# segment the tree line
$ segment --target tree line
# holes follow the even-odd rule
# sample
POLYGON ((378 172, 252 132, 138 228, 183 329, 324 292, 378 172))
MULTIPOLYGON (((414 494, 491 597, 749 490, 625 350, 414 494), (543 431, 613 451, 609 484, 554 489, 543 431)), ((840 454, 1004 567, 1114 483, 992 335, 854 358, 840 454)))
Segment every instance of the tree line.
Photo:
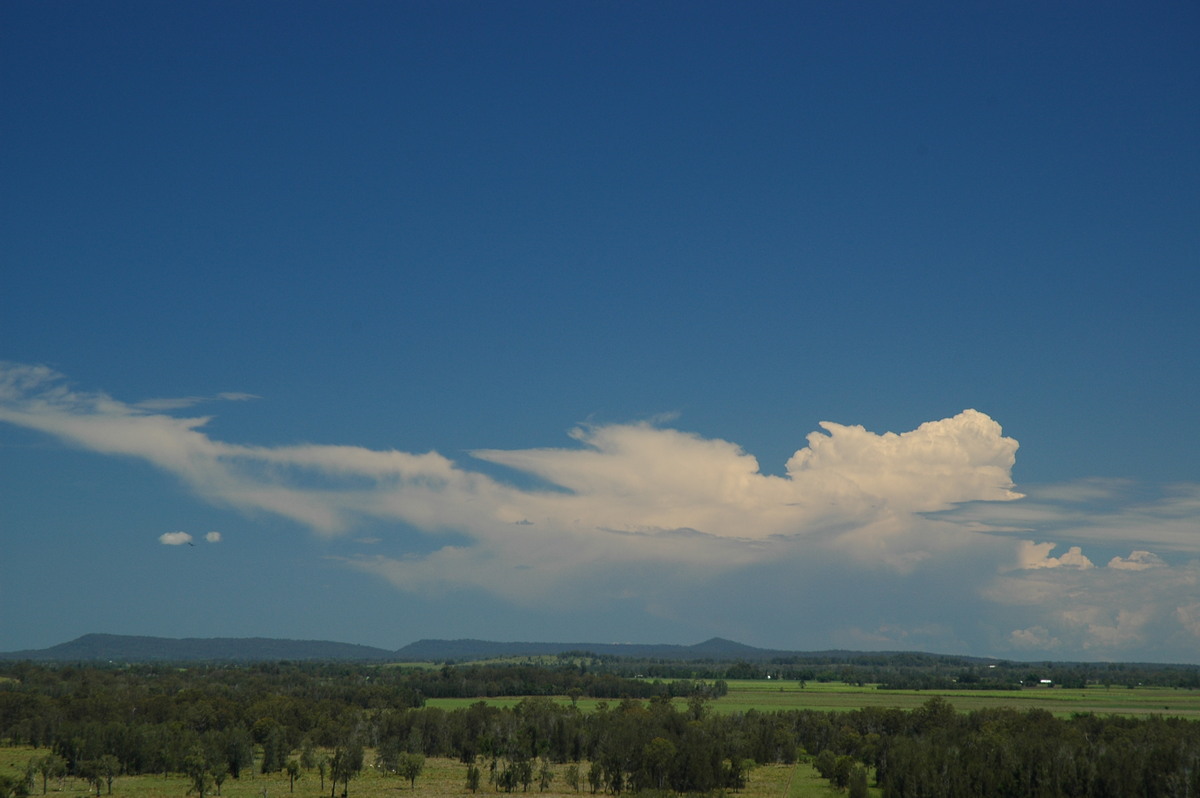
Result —
MULTIPOLYGON (((1200 722, 1164 718, 1132 719, 1084 714, 1064 719, 1039 710, 988 709, 960 715, 944 698, 933 698, 914 711, 868 707, 850 712, 794 711, 713 713, 714 683, 690 681, 686 701, 674 701, 666 689, 601 701, 592 712, 536 694, 509 708, 479 702, 455 711, 422 705, 437 685, 528 683, 538 679, 537 668, 446 667, 417 673, 379 666, 280 664, 233 667, 48 667, 26 663, 0 668, 0 738, 12 745, 31 745, 47 751, 30 762, 26 780, 42 784, 64 773, 89 779, 98 792, 121 776, 147 773, 184 774, 201 797, 250 772, 312 773, 335 796, 367 765, 416 783, 425 757, 453 757, 463 763, 467 789, 508 792, 547 788, 558 764, 569 787, 586 794, 645 792, 696 794, 741 788, 756 765, 809 759, 832 784, 862 796, 869 773, 887 798, 974 796, 1200 796, 1200 722)), ((543 670, 546 684, 591 684, 567 679, 567 671, 581 675, 577 663, 543 670)), ((646 680, 628 680, 629 691, 646 689, 646 680)))
POLYGON ((874 684, 883 689, 1020 689, 1047 679, 1060 686, 1080 688, 1090 684, 1129 687, 1145 686, 1200 689, 1200 666, 1145 663, 1123 663, 1019 662, 911 652, 877 653, 849 652, 828 653, 731 662, 698 660, 689 662, 600 658, 597 666, 622 676, 640 675, 664 679, 691 678, 706 680, 752 679, 759 680, 768 678, 805 682, 842 682, 861 685, 874 684))

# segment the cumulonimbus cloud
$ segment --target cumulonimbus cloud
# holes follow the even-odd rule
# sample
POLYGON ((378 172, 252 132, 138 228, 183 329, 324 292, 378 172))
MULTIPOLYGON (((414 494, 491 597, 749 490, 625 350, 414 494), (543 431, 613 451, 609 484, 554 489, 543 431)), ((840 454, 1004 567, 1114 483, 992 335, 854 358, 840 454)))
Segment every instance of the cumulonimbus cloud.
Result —
POLYGON ((366 523, 374 535, 392 522, 425 532, 434 550, 400 557, 375 554, 346 558, 346 565, 383 578, 405 591, 479 589, 521 604, 641 597, 647 605, 667 607, 674 591, 752 569, 794 567, 815 584, 834 571, 880 582, 919 573, 956 573, 970 560, 977 575, 990 569, 995 578, 962 585, 963 594, 1012 614, 997 622, 996 636, 1014 648, 1053 644, 1107 651, 1140 641, 1169 620, 1173 634, 1200 628, 1195 593, 1168 602, 1147 581, 1194 587, 1195 571, 1168 565, 1155 550, 1200 550, 1193 531, 1197 489, 1182 486, 1161 503, 1127 503, 1115 512, 1087 515, 1086 504, 1123 489, 1117 481, 1046 487, 1024 500, 1010 479, 1018 446, 989 415, 970 409, 899 434, 824 421, 787 462, 783 475, 765 474, 754 456, 728 441, 649 423, 580 425, 565 448, 472 451, 473 460, 514 469, 534 479, 524 488, 438 454, 328 445, 250 446, 216 440, 205 431, 208 418, 170 416, 194 400, 125 403, 101 393, 74 390, 58 373, 45 367, 3 363, 0 367, 0 421, 44 432, 72 445, 100 453, 137 457, 179 477, 194 493, 216 504, 286 517, 324 536, 337 536, 366 523), (1098 568, 1084 549, 1093 542, 1135 542, 1138 547, 1098 568))
POLYGON ((1010 476, 1017 446, 987 415, 970 409, 903 434, 874 434, 861 427, 825 423, 788 462, 785 477, 763 474, 756 459, 731 442, 643 423, 580 427, 571 433, 578 445, 570 448, 472 451, 474 458, 523 471, 554 486, 546 489, 522 489, 461 466, 435 452, 419 454, 344 446, 251 447, 214 440, 204 432, 206 417, 178 418, 99 394, 72 391, 61 376, 46 368, 8 365, 0 374, 0 420, 46 432, 73 444, 102 453, 137 456, 173 473, 207 499, 236 507, 280 514, 328 535, 346 531, 360 518, 399 520, 430 532, 452 530, 497 546, 522 538, 577 540, 582 534, 619 535, 641 540, 639 556, 657 552, 664 558, 691 556, 669 542, 680 534, 754 543, 792 537, 825 540, 898 537, 896 518, 937 511, 968 501, 1005 501, 1017 498, 1010 476))

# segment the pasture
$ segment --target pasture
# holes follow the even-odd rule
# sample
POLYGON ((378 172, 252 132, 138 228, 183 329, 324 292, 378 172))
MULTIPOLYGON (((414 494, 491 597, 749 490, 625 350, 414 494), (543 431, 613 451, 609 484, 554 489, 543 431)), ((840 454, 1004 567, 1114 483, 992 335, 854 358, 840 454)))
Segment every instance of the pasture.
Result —
MULTIPOLYGON (((802 709, 825 711, 849 711, 866 707, 915 709, 936 695, 944 698, 961 712, 1002 706, 1019 710, 1041 708, 1062 718, 1078 713, 1140 717, 1159 715, 1200 720, 1200 690, 1151 687, 1090 686, 1084 690, 1055 687, 1014 690, 879 690, 871 685, 859 686, 836 682, 808 682, 802 687, 799 682, 766 680, 729 680, 729 694, 709 703, 710 710, 717 713, 733 713, 754 710, 762 712, 802 709)), ((513 706, 523 700, 517 696, 491 699, 457 698, 428 699, 427 706, 449 709, 465 707, 482 700, 493 706, 513 706)), ((584 712, 594 711, 600 700, 580 698, 577 705, 584 712)), ((567 706, 571 699, 559 697, 552 699, 567 706)), ((686 699, 675 699, 676 707, 685 706, 686 699)), ((608 700, 608 705, 613 707, 618 701, 608 700)))
MULTIPOLYGON (((485 779, 478 793, 468 792, 465 779, 466 766, 452 759, 429 758, 413 789, 405 779, 380 773, 368 765, 359 777, 350 781, 347 798, 469 798, 473 796, 502 796, 485 779)), ((731 794, 743 798, 829 798, 846 795, 832 788, 808 764, 760 766, 754 769, 745 789, 731 794)), ((221 798, 319 798, 330 795, 331 786, 327 780, 322 791, 318 772, 306 772, 291 789, 287 776, 282 774, 248 774, 237 780, 227 779, 221 789, 221 798)), ((184 776, 143 775, 117 778, 113 783, 113 795, 125 798, 187 798, 192 783, 184 776)), ((553 780, 548 790, 541 793, 534 784, 528 793, 511 794, 547 798, 586 798, 592 794, 585 785, 577 792, 565 784, 566 765, 555 765, 553 780)), ((0 748, 0 771, 15 777, 22 773, 30 758, 43 752, 29 747, 0 748)), ((47 795, 85 798, 96 793, 82 780, 68 777, 60 781, 51 779, 47 795)), ((42 795, 41 780, 38 776, 32 795, 42 795)), ((368 750, 366 761, 372 762, 375 753, 368 750)), ((878 796, 878 790, 871 789, 871 795, 878 796)))
POLYGON ((1143 717, 1154 714, 1195 719, 1200 719, 1200 691, 1170 688, 1142 687, 1137 688, 1092 686, 1085 689, 1047 688, 1040 687, 1016 690, 879 690, 872 686, 858 686, 840 683, 806 683, 747 680, 729 682, 729 694, 712 703, 713 710, 719 712, 735 712, 753 709, 768 711, 788 709, 810 709, 826 711, 845 711, 867 707, 882 707, 909 710, 917 708, 934 696, 942 697, 961 712, 987 708, 1004 707, 1020 710, 1039 708, 1061 717, 1082 713, 1143 717))

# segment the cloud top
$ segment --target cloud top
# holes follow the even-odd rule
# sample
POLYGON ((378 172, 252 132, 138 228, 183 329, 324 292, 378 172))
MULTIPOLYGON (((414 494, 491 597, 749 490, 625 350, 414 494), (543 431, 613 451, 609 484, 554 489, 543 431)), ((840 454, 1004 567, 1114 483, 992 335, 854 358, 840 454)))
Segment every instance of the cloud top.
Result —
POLYGON ((1031 541, 1022 541, 1019 550, 1020 568, 1027 569, 1058 568, 1072 568, 1085 570, 1095 567, 1090 559, 1085 556, 1079 546, 1071 546, 1067 552, 1058 557, 1052 557, 1050 554, 1057 545, 1053 543, 1035 543, 1031 541))

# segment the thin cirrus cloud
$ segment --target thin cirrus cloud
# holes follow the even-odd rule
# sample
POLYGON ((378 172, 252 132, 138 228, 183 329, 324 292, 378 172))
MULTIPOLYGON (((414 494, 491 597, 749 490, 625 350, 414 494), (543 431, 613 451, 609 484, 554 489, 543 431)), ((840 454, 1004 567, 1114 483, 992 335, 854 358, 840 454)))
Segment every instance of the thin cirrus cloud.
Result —
MULTIPOLYGON (((1194 553, 1194 507, 1200 491, 1182 485, 1159 501, 1125 501, 1120 482, 1048 486, 1024 498, 1010 480, 1018 445, 986 414, 971 409, 898 435, 825 422, 787 462, 783 476, 764 474, 756 458, 731 442, 646 423, 579 426, 569 448, 471 451, 472 458, 536 477, 545 487, 519 487, 431 452, 420 454, 330 445, 249 446, 217 441, 205 433, 206 417, 178 418, 164 411, 189 406, 193 400, 127 404, 100 393, 73 390, 62 376, 44 366, 0 365, 0 420, 42 432, 94 452, 138 457, 177 476, 196 494, 215 504, 284 516, 324 536, 339 536, 369 522, 374 533, 394 521, 423 531, 433 544, 432 552, 398 557, 379 554, 344 559, 346 566, 386 579, 399 589, 428 595, 455 589, 479 589, 519 605, 636 599, 666 617, 678 612, 699 587, 742 574, 777 574, 780 592, 817 590, 824 580, 870 579, 881 590, 910 591, 935 575, 957 590, 956 602, 977 604, 997 649, 1113 653, 1160 635, 1178 645, 1193 643, 1200 626, 1195 567, 1187 563, 1171 565, 1159 553, 1194 553), (1097 542, 1128 547, 1101 567, 1084 549, 1097 542), (1060 541, 1075 544, 1056 554, 1060 541), (788 579, 788 568, 806 579, 788 579)), ((885 623, 861 635, 907 639, 901 625, 885 623)))
POLYGON ((186 408, 198 404, 215 401, 246 401, 261 398, 252 394, 236 392, 224 392, 211 396, 200 396, 150 399, 139 401, 132 406, 143 411, 166 411, 186 408))

